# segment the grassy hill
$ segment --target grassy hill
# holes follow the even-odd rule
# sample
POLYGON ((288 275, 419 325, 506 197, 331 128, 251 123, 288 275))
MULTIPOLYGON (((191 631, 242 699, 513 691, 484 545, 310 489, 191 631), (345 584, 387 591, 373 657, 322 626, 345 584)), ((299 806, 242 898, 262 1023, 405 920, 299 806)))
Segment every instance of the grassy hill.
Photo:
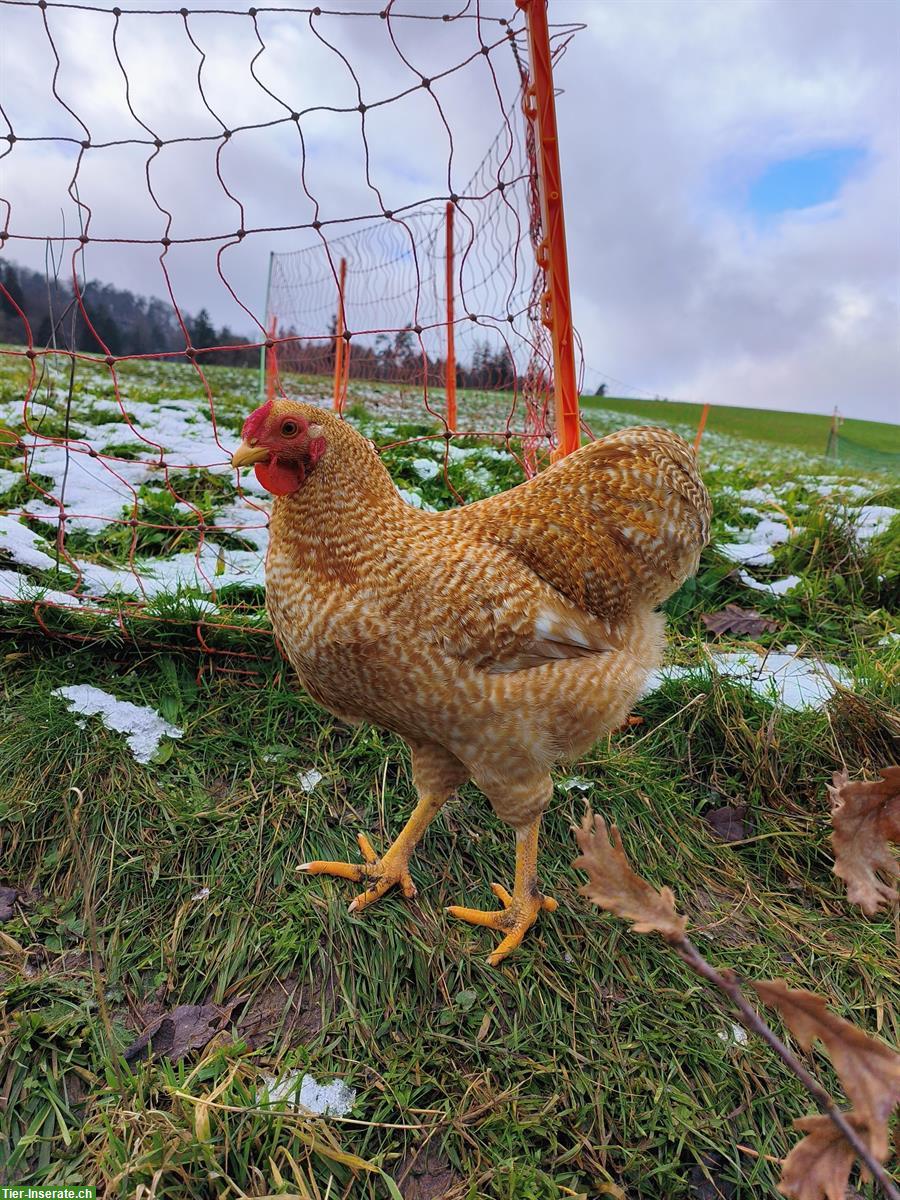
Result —
MULTIPOLYGON (((708 431, 798 448, 812 454, 823 454, 827 446, 831 417, 823 415, 737 407, 711 406, 706 427, 708 431)), ((698 425, 703 405, 665 400, 644 400, 629 398, 584 396, 580 400, 588 420, 592 409, 603 409, 635 416, 650 422, 663 421, 674 424, 698 425)), ((840 429, 841 437, 869 450, 900 454, 900 425, 852 419, 845 419, 840 429)))

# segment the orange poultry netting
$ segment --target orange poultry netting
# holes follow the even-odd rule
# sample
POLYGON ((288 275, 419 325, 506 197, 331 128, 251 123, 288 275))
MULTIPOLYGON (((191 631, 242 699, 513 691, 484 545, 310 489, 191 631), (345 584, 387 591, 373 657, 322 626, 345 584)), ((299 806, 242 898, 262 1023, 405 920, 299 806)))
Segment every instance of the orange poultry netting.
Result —
POLYGON ((550 441, 551 365, 547 331, 541 320, 542 273, 535 269, 535 248, 541 238, 534 163, 517 103, 512 107, 477 171, 451 200, 320 241, 302 250, 271 255, 265 323, 277 342, 268 360, 269 390, 291 393, 290 374, 325 376, 332 382, 334 407, 345 407, 348 397, 364 400, 384 412, 415 418, 423 408, 450 434, 462 430, 517 441, 526 474, 533 474, 550 441), (456 397, 464 395, 461 425, 456 397), (377 388, 360 387, 358 381, 379 384, 377 388))
MULTIPOLYGON (((239 481, 228 460, 243 419, 267 391, 341 408, 407 476, 409 502, 435 507, 477 497, 487 466, 503 460, 503 484, 535 473, 553 448, 553 355, 542 306, 547 262, 535 265, 543 234, 534 133, 521 105, 528 74, 525 16, 509 0, 417 0, 286 8, 130 7, 0 0, 0 17, 12 54, 3 101, 0 290, 0 628, 145 645, 192 644, 228 670, 272 650, 261 607, 267 500, 252 478, 239 481), (469 478, 455 468, 474 454, 469 478)), ((556 27, 550 41, 557 57, 574 30, 556 27)))

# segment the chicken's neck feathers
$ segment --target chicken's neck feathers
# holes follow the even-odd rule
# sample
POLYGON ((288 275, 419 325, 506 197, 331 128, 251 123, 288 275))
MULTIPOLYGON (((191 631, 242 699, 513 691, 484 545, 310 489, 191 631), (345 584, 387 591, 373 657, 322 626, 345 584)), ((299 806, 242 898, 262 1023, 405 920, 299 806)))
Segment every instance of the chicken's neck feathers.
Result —
POLYGON ((382 554, 391 537, 404 541, 403 535, 425 515, 405 503, 372 445, 344 424, 334 421, 328 424, 328 449, 299 489, 290 495, 275 498, 270 525, 271 542, 276 552, 290 548, 291 559, 313 570, 320 568, 325 574, 351 577, 376 554, 382 554))

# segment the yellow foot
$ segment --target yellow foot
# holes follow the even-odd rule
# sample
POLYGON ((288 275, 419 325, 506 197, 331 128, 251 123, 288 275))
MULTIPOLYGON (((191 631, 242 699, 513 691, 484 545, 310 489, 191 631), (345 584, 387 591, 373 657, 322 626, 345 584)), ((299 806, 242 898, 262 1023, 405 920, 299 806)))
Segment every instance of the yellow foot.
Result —
POLYGON ((411 878, 408 867, 408 856, 391 848, 380 860, 365 834, 359 833, 358 841, 364 862, 360 864, 326 861, 315 861, 299 865, 296 870, 312 874, 327 874, 345 878, 357 883, 369 881, 367 889, 355 898, 349 906, 349 912, 354 913, 360 912, 380 898, 393 886, 399 885, 407 899, 416 896, 416 888, 411 878))
POLYGON ((520 945, 526 932, 535 921, 541 909, 552 913, 559 907, 556 900, 538 893, 524 898, 511 896, 505 888, 498 884, 491 884, 492 890, 504 907, 498 911, 484 911, 458 906, 450 906, 445 910, 453 916, 473 924, 490 927, 505 935, 495 951, 488 958, 489 965, 497 965, 513 950, 520 945))

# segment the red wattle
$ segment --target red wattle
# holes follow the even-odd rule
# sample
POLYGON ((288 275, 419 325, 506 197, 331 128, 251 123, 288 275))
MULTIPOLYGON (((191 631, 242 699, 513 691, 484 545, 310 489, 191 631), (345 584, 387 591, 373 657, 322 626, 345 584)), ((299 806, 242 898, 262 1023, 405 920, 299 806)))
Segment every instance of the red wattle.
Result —
POLYGON ((289 495, 297 491, 303 483, 305 476, 305 471, 301 463, 276 458, 269 461, 257 463, 254 468, 258 480, 267 491, 276 496, 284 496, 289 495))

